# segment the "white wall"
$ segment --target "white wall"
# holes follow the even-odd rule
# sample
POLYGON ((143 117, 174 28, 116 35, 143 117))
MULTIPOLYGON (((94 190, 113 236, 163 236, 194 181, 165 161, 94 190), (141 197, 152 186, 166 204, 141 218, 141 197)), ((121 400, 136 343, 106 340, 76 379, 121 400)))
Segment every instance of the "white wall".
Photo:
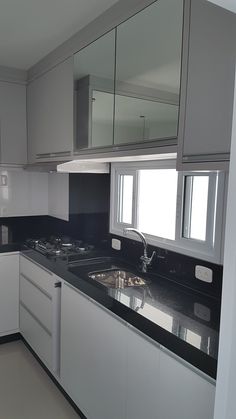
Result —
POLYGON ((69 216, 69 178, 68 174, 54 173, 53 174, 33 172, 28 172, 20 168, 0 168, 0 217, 34 216, 37 215, 48 215, 65 220, 68 220, 69 216))
POLYGON ((35 215, 48 215, 48 173, 39 173, 27 172, 21 169, 7 169, 2 168, 0 171, 0 216, 3 217, 26 216, 35 215))
POLYGON ((48 214, 53 217, 61 219, 67 221, 69 220, 69 175, 64 173, 52 173, 48 175, 48 214))
POLYGON ((226 222, 224 262, 223 288, 222 301, 220 341, 218 364, 218 370, 216 392, 215 412, 214 419, 235 419, 236 415, 236 185, 236 95, 236 82, 235 89, 234 112, 232 134, 231 157, 230 166, 228 196, 226 222))

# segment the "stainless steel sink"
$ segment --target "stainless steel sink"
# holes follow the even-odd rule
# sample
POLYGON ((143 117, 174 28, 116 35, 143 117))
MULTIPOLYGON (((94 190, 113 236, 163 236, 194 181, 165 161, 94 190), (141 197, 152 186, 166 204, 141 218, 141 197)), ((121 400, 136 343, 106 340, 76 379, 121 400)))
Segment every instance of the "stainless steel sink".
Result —
POLYGON ((141 287, 147 285, 147 281, 140 277, 130 272, 125 270, 114 269, 112 270, 100 271, 94 272, 90 272, 88 275, 89 278, 94 280, 109 288, 114 288, 119 289, 117 288, 137 287, 141 287))

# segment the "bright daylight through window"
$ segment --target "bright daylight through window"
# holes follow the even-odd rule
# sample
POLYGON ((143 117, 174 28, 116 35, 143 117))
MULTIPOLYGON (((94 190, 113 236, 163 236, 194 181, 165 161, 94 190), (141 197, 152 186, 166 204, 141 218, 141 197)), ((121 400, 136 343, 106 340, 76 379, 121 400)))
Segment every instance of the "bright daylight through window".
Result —
POLYGON ((220 253, 221 223, 217 223, 217 219, 222 221, 223 214, 224 172, 176 172, 174 161, 160 161, 158 162, 151 162, 115 164, 112 167, 112 183, 110 229, 112 233, 123 235, 123 229, 128 226, 136 228, 145 234, 149 243, 158 246, 172 250, 178 251, 195 256, 207 255, 207 259, 219 261, 220 253))

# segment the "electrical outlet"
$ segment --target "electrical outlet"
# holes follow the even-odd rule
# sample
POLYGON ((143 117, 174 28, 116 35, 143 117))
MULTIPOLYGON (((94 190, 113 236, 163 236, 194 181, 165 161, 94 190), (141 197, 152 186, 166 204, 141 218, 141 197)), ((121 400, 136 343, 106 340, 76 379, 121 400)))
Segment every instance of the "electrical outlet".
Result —
POLYGON ((111 245, 113 249, 117 250, 121 250, 121 241, 117 239, 112 238, 112 243, 111 245))
POLYGON ((200 280, 207 283, 212 283, 213 279, 213 274, 212 269, 200 265, 196 265, 195 268, 195 277, 200 280))

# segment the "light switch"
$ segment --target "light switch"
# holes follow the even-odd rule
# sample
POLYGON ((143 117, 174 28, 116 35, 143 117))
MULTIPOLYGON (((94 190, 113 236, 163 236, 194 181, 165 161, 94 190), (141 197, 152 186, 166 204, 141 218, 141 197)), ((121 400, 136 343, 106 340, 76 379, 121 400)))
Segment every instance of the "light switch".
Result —
POLYGON ((112 238, 112 244, 111 244, 113 249, 117 250, 121 250, 121 241, 117 239, 112 238))

